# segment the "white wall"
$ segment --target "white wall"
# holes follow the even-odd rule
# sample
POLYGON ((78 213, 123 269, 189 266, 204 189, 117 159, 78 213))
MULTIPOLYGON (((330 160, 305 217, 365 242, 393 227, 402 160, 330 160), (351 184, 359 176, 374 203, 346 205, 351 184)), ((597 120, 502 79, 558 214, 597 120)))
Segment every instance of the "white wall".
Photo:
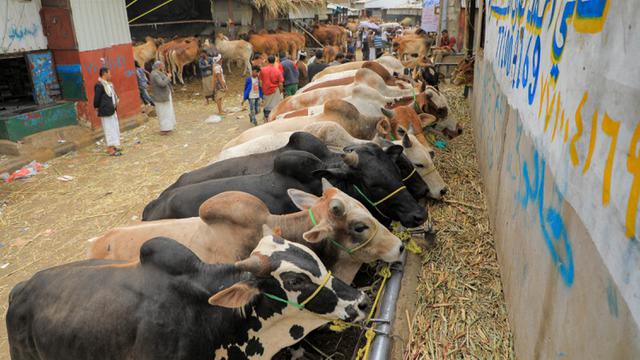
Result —
POLYGON ((640 322, 640 213, 638 209, 640 185, 640 9, 636 1, 590 0, 570 1, 522 1, 494 0, 487 3, 485 55, 477 57, 474 89, 474 117, 476 137, 496 236, 505 289, 518 355, 523 358, 545 358, 566 356, 570 358, 640 358, 639 326, 640 322))
POLYGON ((72 15, 79 51, 85 51, 111 47, 111 46, 131 43, 131 38, 125 4, 125 0, 71 0, 71 5, 72 15))
POLYGON ((44 35, 39 12, 41 7, 40 0, 35 0, 28 2, 23 2, 16 0, 0 0, 0 54, 6 54, 27 51, 39 50, 47 48, 47 40, 44 35))

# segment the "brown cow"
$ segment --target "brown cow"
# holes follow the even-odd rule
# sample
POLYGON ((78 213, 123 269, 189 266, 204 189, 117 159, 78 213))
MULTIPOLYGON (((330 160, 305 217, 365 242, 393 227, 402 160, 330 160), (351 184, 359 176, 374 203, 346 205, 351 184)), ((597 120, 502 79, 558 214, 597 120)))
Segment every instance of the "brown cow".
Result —
POLYGON ((143 66, 150 61, 155 60, 157 55, 157 47, 156 40, 151 37, 147 36, 145 39, 145 43, 141 45, 133 46, 134 59, 141 67, 145 67, 143 66))
POLYGON ((272 215, 264 203, 253 195, 240 192, 225 192, 211 198, 201 205, 198 218, 163 220, 114 229, 102 236, 91 240, 90 258, 124 260, 133 261, 139 258, 139 251, 142 244, 152 237, 162 236, 174 239, 188 247, 206 263, 233 262, 247 257, 261 239, 263 224, 281 229, 283 238, 310 246, 336 276, 349 284, 362 264, 378 260, 390 262, 397 261, 404 248, 401 241, 375 219, 363 205, 323 180, 323 196, 319 197, 292 188, 288 192, 292 200, 302 211, 285 215, 272 215), (364 243, 364 245, 350 254, 341 250, 354 248, 364 243), (341 247, 336 247, 332 241, 337 242, 341 247))
MULTIPOLYGON (((316 89, 350 84, 354 82, 356 74, 358 70, 351 70, 328 75, 319 80, 315 80, 299 90, 299 93, 304 93, 316 89)), ((382 78, 385 83, 390 86, 398 86, 401 88, 408 88, 410 85, 393 77, 385 67, 374 61, 366 61, 361 68, 372 70, 382 78)))
POLYGON ((320 24, 315 25, 313 30, 312 35, 317 39, 324 45, 330 45, 337 46, 344 51, 346 51, 347 39, 347 30, 339 26, 336 25, 320 24))
POLYGON ((167 54, 168 61, 173 75, 174 84, 176 80, 184 85, 183 72, 185 66, 194 63, 198 58, 200 51, 198 40, 189 40, 179 44, 178 44, 170 48, 167 54))
POLYGON ((269 55, 277 55, 279 51, 279 46, 278 41, 267 34, 249 34, 249 42, 253 46, 254 52, 258 52, 269 55))
MULTIPOLYGON (((378 108, 378 114, 374 116, 369 116, 361 113, 357 107, 343 100, 337 99, 328 101, 323 105, 319 106, 317 112, 310 114, 307 109, 301 109, 305 112, 296 117, 288 118, 286 120, 269 122, 253 128, 248 129, 235 138, 228 142, 222 149, 227 149, 261 136, 289 131, 301 130, 306 126, 313 123, 323 121, 331 121, 340 124, 351 136, 362 139, 372 139, 377 133, 386 134, 392 131, 398 136, 394 124, 389 122, 378 108)), ((368 89, 373 90, 365 86, 368 89)))
POLYGON ((340 51, 339 47, 338 46, 330 45, 325 45, 323 48, 323 60, 328 64, 334 61, 336 57, 336 56, 340 51))

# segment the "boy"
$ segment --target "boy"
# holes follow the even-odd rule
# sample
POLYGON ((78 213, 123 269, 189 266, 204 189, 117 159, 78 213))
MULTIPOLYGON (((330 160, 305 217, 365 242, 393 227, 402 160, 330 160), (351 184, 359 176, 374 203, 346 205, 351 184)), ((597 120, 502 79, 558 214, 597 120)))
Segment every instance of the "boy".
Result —
POLYGON ((248 100, 249 104, 250 114, 250 122, 255 126, 257 126, 257 121, 256 116, 259 112, 260 101, 263 97, 262 87, 260 81, 259 77, 260 73, 260 67, 255 65, 252 68, 252 72, 251 77, 247 78, 245 82, 244 96, 242 104, 244 106, 244 102, 248 100))

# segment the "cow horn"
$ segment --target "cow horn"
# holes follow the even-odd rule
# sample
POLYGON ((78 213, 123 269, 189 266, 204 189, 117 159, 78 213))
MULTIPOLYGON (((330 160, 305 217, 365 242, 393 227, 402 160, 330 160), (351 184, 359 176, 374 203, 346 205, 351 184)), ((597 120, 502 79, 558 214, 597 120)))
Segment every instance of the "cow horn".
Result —
POLYGON ((395 111, 382 107, 381 110, 382 114, 386 117, 389 118, 393 118, 395 115, 395 111))
POLYGON ((322 184, 322 192, 324 193, 329 189, 333 188, 333 186, 327 179, 323 177, 321 180, 322 184))
POLYGON ((344 215, 345 211, 345 207, 343 203, 338 199, 332 199, 330 203, 330 210, 333 215, 337 217, 341 217, 344 215))
POLYGON ((257 276, 264 276, 268 274, 268 266, 265 266, 264 262, 260 258, 257 254, 253 254, 246 259, 237 262, 233 265, 239 270, 249 272, 257 276))
POLYGON ((343 161, 350 167, 354 168, 358 166, 359 158, 357 153, 352 151, 342 155, 343 161))

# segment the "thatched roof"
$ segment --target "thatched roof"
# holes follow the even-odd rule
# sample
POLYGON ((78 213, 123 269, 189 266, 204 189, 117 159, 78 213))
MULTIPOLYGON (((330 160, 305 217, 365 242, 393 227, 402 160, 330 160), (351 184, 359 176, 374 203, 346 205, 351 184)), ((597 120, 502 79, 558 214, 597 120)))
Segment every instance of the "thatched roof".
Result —
POLYGON ((264 11, 268 14, 274 16, 280 14, 287 14, 290 10, 294 10, 303 7, 326 7, 326 0, 253 0, 254 6, 259 9, 264 11))

